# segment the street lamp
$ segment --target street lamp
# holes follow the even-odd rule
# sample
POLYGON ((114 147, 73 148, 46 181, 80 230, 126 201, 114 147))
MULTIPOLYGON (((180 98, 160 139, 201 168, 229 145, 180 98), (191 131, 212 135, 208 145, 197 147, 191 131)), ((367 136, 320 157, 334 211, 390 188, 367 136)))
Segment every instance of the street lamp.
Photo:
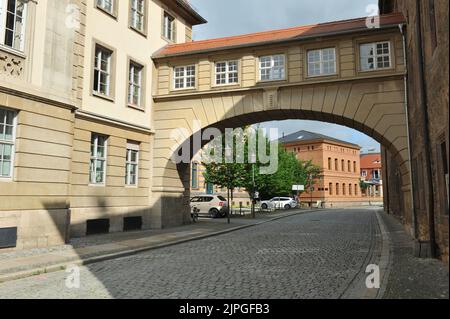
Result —
POLYGON ((231 223, 230 218, 230 210, 232 205, 230 201, 230 173, 229 166, 226 160, 232 156, 232 150, 230 146, 228 144, 225 148, 225 164, 227 168, 227 199, 228 203, 227 216, 227 221, 229 225, 231 223))
POLYGON ((256 192, 255 179, 255 168, 256 158, 256 154, 252 153, 251 155, 252 171, 252 182, 253 186, 252 193, 252 204, 251 208, 252 212, 252 218, 255 218, 255 200, 256 200, 255 196, 256 192))

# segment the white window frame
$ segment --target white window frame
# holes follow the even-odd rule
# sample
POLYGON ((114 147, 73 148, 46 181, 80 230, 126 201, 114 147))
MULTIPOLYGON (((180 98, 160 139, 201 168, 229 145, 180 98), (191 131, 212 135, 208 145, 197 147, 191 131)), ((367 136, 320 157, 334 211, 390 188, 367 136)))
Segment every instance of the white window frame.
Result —
POLYGON ((172 15, 165 11, 164 10, 163 17, 163 28, 162 33, 163 31, 163 37, 171 41, 175 42, 176 32, 176 28, 175 23, 176 25, 176 18, 172 15))
POLYGON ((96 44, 94 58, 94 71, 93 92, 96 94, 110 97, 111 95, 112 71, 111 73, 112 67, 112 57, 114 53, 110 50, 100 45, 96 44), (107 82, 105 86, 106 93, 101 92, 101 74, 106 74, 107 82), (107 60, 107 69, 102 71, 101 67, 102 61, 104 53, 109 53, 107 60), (95 90, 95 75, 96 71, 98 72, 97 76, 97 80, 98 86, 95 90))
POLYGON ((133 142, 127 142, 126 157, 126 163, 125 172, 126 170, 125 185, 128 187, 138 187, 139 175, 139 165, 140 147, 139 143, 133 142), (131 183, 131 168, 132 166, 136 166, 135 183, 131 183), (136 160, 135 162, 131 160, 131 155, 134 151, 136 154, 136 160))
POLYGON ((146 22, 146 0, 131 0, 131 4, 130 8, 131 12, 131 27, 141 32, 145 32, 146 22), (137 25, 138 17, 140 17, 142 22, 142 26, 140 29, 137 25), (139 3, 142 3, 142 11, 138 10, 139 8, 139 3))
POLYGON ((186 66, 175 66, 173 69, 173 89, 176 90, 195 89, 196 87, 196 66, 194 65, 188 65, 186 66), (177 88, 177 81, 178 79, 181 86, 177 88), (188 72, 189 70, 190 74, 188 76, 188 72))
POLYGON ((112 15, 114 15, 115 9, 115 0, 96 0, 96 4, 99 8, 112 15), (111 7, 111 10, 110 10, 106 7, 107 3, 110 3, 111 7))
POLYGON ((89 178, 89 184, 95 186, 106 186, 106 179, 108 146, 108 137, 97 133, 92 133, 91 142, 91 146, 94 139, 94 154, 90 153, 89 178), (103 179, 102 182, 97 182, 94 178, 96 179, 97 174, 96 161, 103 161, 104 163, 103 179), (104 157, 98 157, 98 140, 100 137, 104 138, 105 143, 104 144, 104 157), (94 166, 93 164, 94 161, 94 166))
POLYGON ((286 58, 285 54, 278 54, 276 55, 271 55, 263 56, 259 57, 259 81, 263 82, 272 81, 282 81, 286 79, 286 58), (268 70, 269 72, 269 78, 267 79, 263 79, 263 70, 268 70), (275 63, 277 58, 281 58, 282 64, 282 66, 277 66, 276 68, 275 63), (282 75, 281 77, 274 78, 274 70, 278 70, 282 75), (262 65, 265 64, 268 62, 270 63, 267 65, 262 65))
POLYGON ((129 67, 128 90, 128 105, 135 106, 139 108, 143 108, 143 78, 144 66, 141 65, 133 61, 130 61, 129 67), (134 89, 138 87, 138 104, 134 103, 134 89), (137 70, 138 70, 138 77, 137 82, 134 81, 137 70))
POLYGON ((364 169, 361 173, 361 177, 367 177, 367 171, 365 170, 364 169))
POLYGON ((0 0, 0 45, 17 51, 23 52, 25 48, 25 38, 27 23, 27 9, 28 5, 24 1, 18 0, 0 0), (6 32, 7 28, 6 27, 7 15, 8 1, 15 1, 16 5, 15 6, 14 18, 13 35, 13 42, 11 46, 5 43, 6 39, 6 32), (15 31, 17 15, 17 2, 23 2, 24 9, 21 17, 23 21, 22 29, 20 31, 19 36, 18 34, 19 40, 19 44, 17 49, 16 44, 15 46, 16 41, 15 37, 16 31, 15 31))
POLYGON ((327 47, 329 48, 324 48, 318 49, 308 50, 307 55, 308 73, 308 77, 326 76, 333 75, 337 74, 336 50, 334 47, 333 47, 327 47), (333 59, 329 60, 324 60, 324 51, 327 50, 332 50, 332 53, 333 59), (325 63, 332 63, 333 67, 333 72, 325 72, 325 63), (313 74, 311 73, 311 69, 312 65, 318 65, 319 67, 319 74, 313 74), (311 60, 313 56, 313 54, 315 54, 318 53, 319 55, 319 60, 311 60))
POLYGON ((360 65, 360 70, 364 72, 367 72, 379 70, 384 70, 392 68, 392 49, 391 42, 389 41, 379 41, 381 42, 366 43, 362 43, 359 45, 360 65), (365 46, 372 46, 373 54, 374 52, 373 56, 367 55, 369 56, 363 56, 362 53, 362 48, 365 46), (389 66, 385 67, 379 67, 378 64, 378 58, 383 58, 387 56, 389 59, 389 66), (390 52, 386 53, 378 54, 377 50, 377 46, 381 44, 388 44, 388 51, 390 52), (373 68, 364 68, 364 64, 370 65, 367 61, 363 64, 363 59, 368 60, 369 58, 373 58, 373 68))
POLYGON ((234 84, 238 84, 239 82, 239 61, 237 60, 232 60, 228 61, 220 61, 215 63, 215 85, 218 86, 234 84), (223 78, 225 81, 225 83, 219 83, 223 78), (225 71, 221 71, 223 67, 220 65, 224 65, 225 71))
MULTIPOLYGON (((9 112, 13 114, 12 124, 8 124, 6 125, 12 126, 12 136, 11 140, 0 139, 0 145, 10 145, 11 147, 10 171, 8 175, 3 176, 3 174, 0 175, 0 182, 5 181, 11 181, 13 178, 14 169, 15 151, 16 132, 17 126, 17 113, 16 111, 4 108, 0 108, 1 110, 5 111, 5 118, 1 119, 0 117, 0 124, 6 124, 6 118, 7 113, 9 112)), ((0 148, 0 160, 3 156, 3 148, 0 148)), ((2 161, 0 161, 0 172, 2 169, 2 161)), ((4 126, 4 130, 6 131, 6 126, 4 126)))

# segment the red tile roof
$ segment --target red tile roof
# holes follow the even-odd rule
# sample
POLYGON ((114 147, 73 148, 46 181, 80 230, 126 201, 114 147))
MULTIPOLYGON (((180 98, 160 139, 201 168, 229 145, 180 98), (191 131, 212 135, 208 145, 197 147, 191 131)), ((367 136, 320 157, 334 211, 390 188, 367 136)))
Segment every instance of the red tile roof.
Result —
POLYGON ((380 168, 382 167, 381 160, 381 154, 377 153, 379 154, 367 154, 361 155, 360 160, 360 165, 361 169, 373 169, 380 168))
MULTIPOLYGON (((154 58, 159 58, 171 56, 184 55, 199 53, 207 51, 221 50, 229 48, 245 46, 251 46, 263 44, 305 39, 310 37, 314 37, 338 34, 338 33, 362 31, 367 30, 366 22, 366 18, 354 19, 318 24, 290 28, 228 37, 190 42, 178 44, 168 45, 155 53, 154 58)), ((398 13, 380 16, 380 27, 387 27, 396 25, 405 22, 403 15, 398 13)))

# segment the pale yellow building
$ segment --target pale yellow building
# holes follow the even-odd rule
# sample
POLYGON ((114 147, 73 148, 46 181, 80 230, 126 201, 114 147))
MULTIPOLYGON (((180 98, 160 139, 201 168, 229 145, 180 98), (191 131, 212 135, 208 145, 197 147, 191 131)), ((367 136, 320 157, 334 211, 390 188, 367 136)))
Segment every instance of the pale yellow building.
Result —
POLYGON ((33 248, 62 244, 71 237, 105 231, 118 231, 136 228, 161 227, 161 215, 152 218, 151 162, 153 142, 152 91, 153 65, 151 55, 166 45, 192 40, 192 25, 206 22, 183 0, 43 0, 35 1, 13 0, 0 0, 0 248, 33 248))

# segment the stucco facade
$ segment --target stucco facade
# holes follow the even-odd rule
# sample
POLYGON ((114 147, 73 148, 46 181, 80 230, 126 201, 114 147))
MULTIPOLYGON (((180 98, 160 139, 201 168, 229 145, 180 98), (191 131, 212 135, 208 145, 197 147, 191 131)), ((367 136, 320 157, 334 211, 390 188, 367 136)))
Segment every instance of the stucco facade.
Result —
POLYGON ((132 1, 113 1, 112 11, 100 7, 95 0, 55 0, 39 1, 1 0, 0 21, 5 22, 6 6, 15 8, 14 25, 7 24, 8 30, 14 30, 14 37, 7 36, 6 25, 0 25, 0 114, 1 121, 0 146, 1 159, 0 188, 0 248, 15 249, 43 247, 62 244, 72 237, 86 235, 89 220, 108 219, 108 231, 123 231, 126 217, 138 217, 142 219, 142 228, 161 227, 161 221, 151 219, 151 166, 153 133, 152 116, 152 89, 153 67, 150 55, 169 43, 178 43, 192 40, 192 25, 205 22, 188 4, 173 0, 161 1, 145 0, 142 12, 133 11, 132 1), (106 137, 104 183, 93 184, 92 171, 93 155, 91 146, 94 134, 106 137), (130 61, 141 66, 140 83, 134 83, 134 87, 140 87, 139 105, 128 105, 130 79, 129 74, 130 61), (107 94, 102 96, 94 94, 95 78, 102 71, 109 73, 107 94), (96 45, 109 49, 112 54, 107 69, 95 63, 96 45), (170 16, 171 40, 164 37, 164 16, 170 16), (130 163, 127 158, 130 147, 139 160, 130 163), (128 174, 128 167, 133 167, 138 173, 128 174), (133 181, 133 185, 127 185, 126 176, 133 181))

